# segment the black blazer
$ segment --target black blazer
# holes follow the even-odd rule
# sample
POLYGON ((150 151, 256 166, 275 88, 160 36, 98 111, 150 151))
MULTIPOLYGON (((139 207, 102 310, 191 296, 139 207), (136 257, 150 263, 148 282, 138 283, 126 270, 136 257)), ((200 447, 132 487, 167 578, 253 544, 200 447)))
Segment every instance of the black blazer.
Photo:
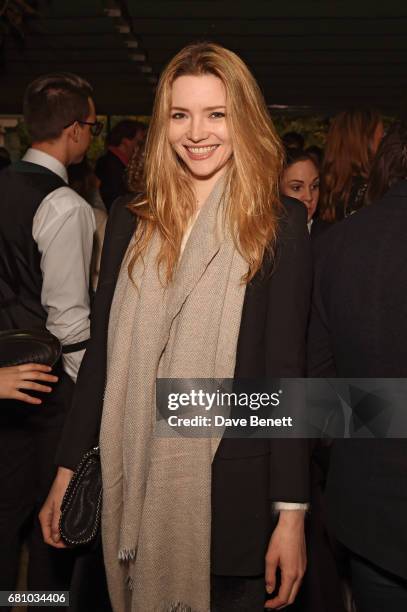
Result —
POLYGON ((112 152, 108 150, 103 156, 99 158, 96 164, 95 173, 101 182, 100 187, 100 194, 105 205, 107 212, 109 212, 114 201, 120 196, 124 196, 128 191, 126 183, 126 175, 125 177, 126 168, 125 164, 112 152))
MULTIPOLYGON (((272 528, 271 501, 304 502, 309 501, 309 442, 298 440, 225 439, 221 441, 213 466, 212 517, 212 570, 217 574, 247 575, 261 574, 264 570, 264 556, 272 528)), ((285 377, 299 377, 304 374, 305 360, 305 339, 310 297, 311 273, 311 259, 305 206, 288 198, 284 200, 285 212, 280 227, 275 268, 272 274, 272 262, 266 257, 262 269, 248 286, 245 296, 237 350, 235 376, 240 378, 285 377)), ((79 373, 72 410, 66 424, 57 459, 58 465, 74 468, 87 450, 97 443, 102 409, 105 381, 107 332, 110 307, 121 262, 134 230, 134 219, 120 199, 114 206, 108 220, 100 274, 91 325, 91 339, 79 373)))
MULTIPOLYGON (((407 181, 401 181, 392 187, 382 200, 335 225, 318 243, 313 302, 309 334, 308 372, 312 377, 407 377, 407 181)), ((352 550, 387 570, 407 578, 407 440, 337 440, 333 445, 327 489, 327 501, 330 524, 337 538, 352 550)))

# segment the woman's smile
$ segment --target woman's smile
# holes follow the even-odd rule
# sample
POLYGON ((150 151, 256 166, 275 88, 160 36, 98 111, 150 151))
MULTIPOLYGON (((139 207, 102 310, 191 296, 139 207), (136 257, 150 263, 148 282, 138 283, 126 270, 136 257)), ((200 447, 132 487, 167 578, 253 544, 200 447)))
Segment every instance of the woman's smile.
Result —
POLYGON ((216 144, 214 145, 196 146, 192 146, 184 145, 190 159, 196 161, 208 159, 220 145, 216 144))

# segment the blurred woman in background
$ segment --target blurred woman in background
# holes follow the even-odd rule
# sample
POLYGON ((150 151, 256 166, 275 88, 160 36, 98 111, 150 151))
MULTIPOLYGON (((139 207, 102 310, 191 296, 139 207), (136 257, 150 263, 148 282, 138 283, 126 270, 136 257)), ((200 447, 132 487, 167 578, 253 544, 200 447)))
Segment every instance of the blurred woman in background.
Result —
POLYGON ((356 109, 339 113, 332 121, 327 138, 324 157, 321 172, 321 190, 319 218, 326 223, 333 223, 347 217, 364 205, 368 178, 373 159, 384 133, 383 123, 380 114, 375 110, 362 110, 356 109))
POLYGON ((283 195, 295 198, 303 202, 307 209, 307 225, 310 232, 314 214, 318 205, 320 180, 318 168, 310 155, 301 150, 288 150, 286 161, 280 187, 283 195))

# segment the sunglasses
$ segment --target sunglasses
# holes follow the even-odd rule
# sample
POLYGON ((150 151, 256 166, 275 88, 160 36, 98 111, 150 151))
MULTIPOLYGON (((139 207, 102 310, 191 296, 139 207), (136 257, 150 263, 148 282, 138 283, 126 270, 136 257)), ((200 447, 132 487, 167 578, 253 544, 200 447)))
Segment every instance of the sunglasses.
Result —
POLYGON ((79 120, 74 120, 74 121, 64 127, 64 129, 68 128, 76 122, 82 125, 89 125, 91 134, 96 137, 101 134, 104 125, 103 122, 98 121, 92 122, 83 121, 79 120))

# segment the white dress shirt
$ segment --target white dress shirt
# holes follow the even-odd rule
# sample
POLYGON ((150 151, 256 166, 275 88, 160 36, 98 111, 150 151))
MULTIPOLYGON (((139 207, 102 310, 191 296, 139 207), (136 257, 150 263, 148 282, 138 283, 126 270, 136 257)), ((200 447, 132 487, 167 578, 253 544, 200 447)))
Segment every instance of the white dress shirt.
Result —
MULTIPOLYGON (((91 206, 67 185, 59 188, 47 195, 39 206, 33 219, 32 234, 41 255, 41 269, 43 277, 41 303, 47 313, 46 328, 57 337, 63 346, 87 340, 90 334, 90 321, 89 280, 95 222, 91 206)), ((22 160, 40 165, 50 170, 67 182, 68 178, 65 166, 55 158, 39 150, 30 148, 22 160)), ((63 366, 67 374, 75 381, 84 352, 83 350, 63 355, 63 366)))

